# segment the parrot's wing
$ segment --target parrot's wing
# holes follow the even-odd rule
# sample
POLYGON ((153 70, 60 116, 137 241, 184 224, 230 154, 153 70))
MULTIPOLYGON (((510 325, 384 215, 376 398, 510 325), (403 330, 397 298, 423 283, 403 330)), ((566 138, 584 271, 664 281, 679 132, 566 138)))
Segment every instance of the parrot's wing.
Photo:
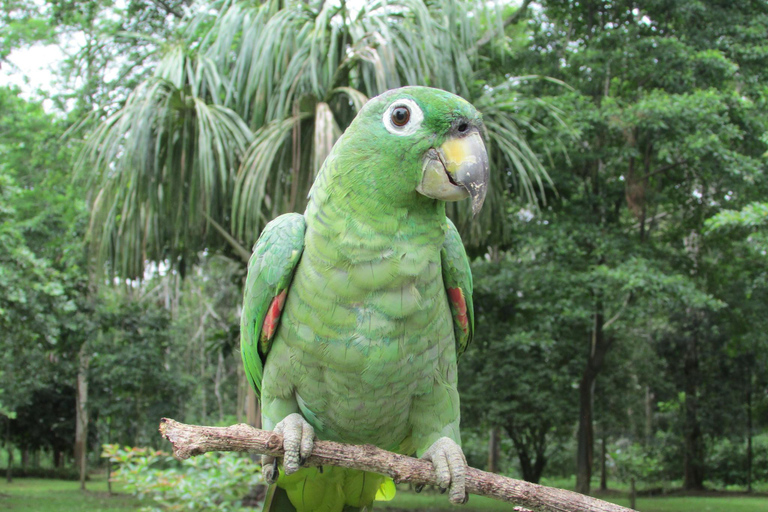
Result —
POLYGON ((263 371, 263 365, 275 336, 294 272, 304 248, 305 220, 301 214, 293 213, 280 216, 268 224, 264 229, 256 244, 248 266, 248 273, 245 285, 241 323, 241 349, 246 375, 259 396, 263 371))
POLYGON ((473 290, 472 277, 468 259, 458 231, 450 219, 446 219, 448 226, 443 247, 441 251, 442 274, 453 318, 457 357, 461 355, 472 341, 474 329, 474 317, 472 296, 473 290))

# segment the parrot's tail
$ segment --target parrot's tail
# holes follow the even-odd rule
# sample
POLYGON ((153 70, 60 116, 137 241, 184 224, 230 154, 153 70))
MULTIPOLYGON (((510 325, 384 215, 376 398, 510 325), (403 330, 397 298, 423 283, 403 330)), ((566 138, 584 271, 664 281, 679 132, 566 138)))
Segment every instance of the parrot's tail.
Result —
POLYGON ((263 512, 371 512, 373 500, 388 501, 394 497, 395 487, 391 478, 371 473, 334 467, 305 468, 289 476, 281 474, 277 484, 270 485, 265 498, 263 512))
MULTIPOLYGON (((276 484, 272 484, 268 489, 263 506, 263 512, 297 512, 297 510, 290 501, 287 492, 283 489, 279 488, 276 484)), ((347 505, 342 509, 342 512, 371 512, 373 506, 363 507, 358 507, 347 505)))
POLYGON ((296 508, 291 503, 285 490, 278 487, 277 484, 270 485, 266 494, 262 510, 264 512, 296 512, 296 508))

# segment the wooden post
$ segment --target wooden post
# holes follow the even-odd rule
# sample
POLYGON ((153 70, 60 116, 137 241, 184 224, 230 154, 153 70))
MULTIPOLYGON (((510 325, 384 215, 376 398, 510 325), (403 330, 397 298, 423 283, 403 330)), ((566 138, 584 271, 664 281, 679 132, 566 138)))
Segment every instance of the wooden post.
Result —
POLYGON ((636 494, 635 479, 633 476, 631 479, 630 501, 630 508, 634 510, 637 510, 636 505, 636 494))

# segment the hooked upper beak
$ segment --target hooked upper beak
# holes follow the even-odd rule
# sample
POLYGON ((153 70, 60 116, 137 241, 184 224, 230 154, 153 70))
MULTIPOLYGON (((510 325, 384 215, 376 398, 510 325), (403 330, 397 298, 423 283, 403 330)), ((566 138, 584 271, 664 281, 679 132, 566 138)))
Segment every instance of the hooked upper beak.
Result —
POLYGON ((478 130, 474 128, 469 134, 450 138, 437 149, 433 148, 429 150, 425 156, 421 183, 416 190, 426 196, 447 201, 453 201, 471 197, 473 217, 477 214, 482 207, 487 191, 489 172, 489 163, 486 149, 478 130))

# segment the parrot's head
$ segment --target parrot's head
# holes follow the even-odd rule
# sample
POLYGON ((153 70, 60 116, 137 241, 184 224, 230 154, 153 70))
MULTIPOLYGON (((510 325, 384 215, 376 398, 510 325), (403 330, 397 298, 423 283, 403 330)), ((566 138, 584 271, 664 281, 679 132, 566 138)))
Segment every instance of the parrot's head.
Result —
POLYGON ((340 141, 338 158, 350 160, 346 168, 355 167, 360 176, 360 184, 369 188, 367 192, 386 195, 393 202, 409 201, 413 204, 438 201, 454 201, 471 197, 473 214, 480 210, 486 195, 489 171, 488 157, 481 134, 482 116, 468 101, 445 91, 424 87, 405 87, 389 91, 371 99, 361 110, 340 141))

